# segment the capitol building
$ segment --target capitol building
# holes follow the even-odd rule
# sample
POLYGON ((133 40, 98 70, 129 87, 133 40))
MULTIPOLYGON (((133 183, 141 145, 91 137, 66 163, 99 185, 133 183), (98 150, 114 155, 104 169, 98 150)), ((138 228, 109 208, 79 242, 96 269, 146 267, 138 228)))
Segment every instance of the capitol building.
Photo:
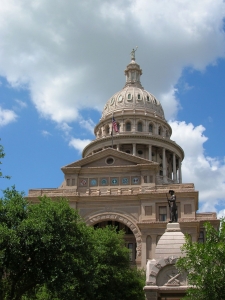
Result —
MULTIPOLYGON (((216 229, 220 225, 215 212, 197 213, 199 202, 199 193, 195 189, 194 183, 182 183, 182 162, 184 158, 184 151, 175 141, 171 140, 172 130, 165 118, 163 108, 159 100, 152 94, 144 89, 141 83, 142 70, 132 54, 131 59, 125 70, 125 86, 109 98, 103 109, 100 121, 94 128, 95 139, 88 144, 83 150, 82 159, 71 163, 61 168, 64 176, 62 184, 58 188, 46 189, 29 189, 28 199, 33 202, 38 201, 38 197, 45 195, 54 199, 62 196, 68 199, 71 207, 78 210, 87 225, 98 227, 103 227, 107 225, 114 225, 125 231, 125 243, 129 250, 130 263, 140 268, 146 268, 147 262, 153 260, 158 253, 157 245, 161 237, 165 232, 170 218, 170 213, 166 195, 170 189, 176 193, 179 228, 182 234, 188 234, 194 242, 204 242, 205 235, 203 224, 208 220, 216 229)), ((173 250, 166 256, 173 255, 173 250)))

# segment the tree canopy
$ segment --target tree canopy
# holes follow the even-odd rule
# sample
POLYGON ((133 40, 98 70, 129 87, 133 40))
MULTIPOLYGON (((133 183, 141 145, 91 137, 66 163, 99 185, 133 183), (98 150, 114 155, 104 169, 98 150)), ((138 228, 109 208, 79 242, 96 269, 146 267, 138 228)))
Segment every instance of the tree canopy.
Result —
MULTIPOLYGON (((4 149, 2 145, 0 143, 0 166, 2 163, 1 159, 5 157, 4 149)), ((5 178, 9 179, 11 177, 7 175, 5 176, 3 176, 3 174, 1 170, 1 167, 0 169, 0 178, 5 178)))
POLYGON ((225 223, 223 219, 221 221, 220 231, 216 230, 209 222, 205 224, 206 239, 204 243, 199 243, 193 242, 187 237, 182 250, 185 252, 186 256, 179 259, 176 266, 181 271, 186 271, 188 274, 188 282, 191 287, 189 288, 185 299, 208 300, 220 300, 224 299, 225 291, 225 223))
POLYGON ((143 287, 144 281, 142 273, 129 267, 128 251, 124 245, 123 232, 117 233, 116 228, 95 229, 86 225, 79 216, 78 212, 70 208, 66 199, 59 199, 55 202, 46 197, 39 198, 39 203, 33 204, 28 203, 23 194, 13 188, 4 191, 4 196, 0 201, 0 299, 9 300, 47 299, 64 300, 76 299, 83 300, 89 299, 97 300, 110 299, 108 300, 144 299, 143 287))

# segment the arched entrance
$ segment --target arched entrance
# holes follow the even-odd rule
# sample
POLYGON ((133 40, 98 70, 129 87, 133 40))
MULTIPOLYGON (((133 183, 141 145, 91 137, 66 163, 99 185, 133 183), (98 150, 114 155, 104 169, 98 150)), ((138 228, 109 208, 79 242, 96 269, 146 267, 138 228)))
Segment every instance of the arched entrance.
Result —
POLYGON ((107 220, 109 221, 104 221, 97 223, 94 224, 94 227, 97 228, 103 228, 106 226, 115 226, 119 232, 119 230, 123 230, 125 234, 124 235, 125 246, 129 249, 129 260, 131 265, 136 264, 137 251, 136 250, 137 246, 135 237, 133 233, 129 227, 124 224, 117 221, 107 220))
POLYGON ((131 264, 133 264, 140 265, 141 261, 141 234, 139 229, 132 218, 131 218, 115 212, 113 213, 99 213, 99 214, 87 217, 85 219, 86 224, 93 226, 99 227, 103 227, 108 225, 112 225, 117 227, 119 231, 123 229, 125 232, 124 241, 125 239, 125 244, 128 248, 130 252, 130 256, 129 256, 131 264))

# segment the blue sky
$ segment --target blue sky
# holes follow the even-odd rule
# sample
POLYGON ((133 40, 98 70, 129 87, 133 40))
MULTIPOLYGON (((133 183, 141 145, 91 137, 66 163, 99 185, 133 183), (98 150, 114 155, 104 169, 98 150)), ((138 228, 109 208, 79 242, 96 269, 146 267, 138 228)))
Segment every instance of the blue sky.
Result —
POLYGON ((112 95, 123 87, 125 82, 124 70, 129 62, 131 49, 137 46, 136 59, 143 71, 141 81, 144 88, 156 96, 163 106, 166 117, 173 129, 172 139, 182 146, 185 152, 185 159, 183 163, 183 182, 194 182, 197 190, 199 190, 200 210, 209 211, 217 211, 221 217, 225 212, 225 155, 224 151, 225 137, 225 98, 225 34, 224 29, 225 3, 221 0, 171 1, 166 3, 162 0, 143 0, 97 1, 85 0, 81 2, 69 0, 45 1, 8 0, 1 3, 0 12, 1 23, 0 34, 0 137, 6 153, 2 167, 3 173, 13 176, 10 180, 1 179, 0 188, 2 189, 15 184, 17 189, 27 194, 29 189, 38 188, 58 187, 63 182, 63 174, 59 168, 81 158, 81 150, 90 140, 94 139, 93 131, 95 124, 99 121, 104 104, 112 95))

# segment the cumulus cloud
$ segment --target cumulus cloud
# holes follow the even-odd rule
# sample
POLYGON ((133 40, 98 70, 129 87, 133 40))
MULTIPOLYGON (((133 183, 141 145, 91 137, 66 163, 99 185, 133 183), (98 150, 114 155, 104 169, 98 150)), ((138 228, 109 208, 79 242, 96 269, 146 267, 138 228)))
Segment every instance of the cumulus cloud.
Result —
POLYGON ((155 94, 158 98, 162 97, 165 108, 166 118, 174 117, 179 107, 179 103, 174 94, 174 88, 185 66, 190 66, 196 69, 202 70, 209 64, 215 62, 218 57, 224 56, 225 43, 222 29, 225 12, 225 4, 223 0, 191 1, 187 0, 181 1, 177 0, 169 1, 166 6, 164 1, 152 0, 93 1, 89 0, 78 1, 68 0, 66 6, 64 0, 56 1, 52 0, 44 1, 7 0, 1 2, 0 13, 1 22, 0 33, 0 75, 4 76, 12 86, 24 86, 28 88, 33 102, 36 108, 41 115, 58 123, 64 122, 79 121, 80 110, 89 107, 101 110, 108 98, 123 86, 124 81, 123 74, 124 67, 130 61, 129 54, 134 46, 138 45, 137 60, 143 68, 144 76, 142 82, 146 89, 155 94), (167 104, 170 98, 171 104, 167 104))
POLYGON ((91 141, 92 140, 86 139, 72 138, 69 143, 69 145, 77 150, 81 153, 83 151, 84 147, 88 145, 91 141))
POLYGON ((194 124, 174 121, 170 123, 173 131, 172 137, 185 151, 185 158, 182 165, 183 182, 190 183, 194 183, 196 190, 199 190, 200 210, 207 211, 216 211, 221 202, 225 200, 225 182, 224 178, 225 170, 225 159, 224 161, 204 155, 204 143, 208 140, 204 133, 205 128, 201 125, 194 127, 194 124))
POLYGON ((0 107, 0 127, 6 126, 7 125, 12 122, 16 121, 17 117, 17 116, 14 111, 8 109, 4 109, 0 107))

